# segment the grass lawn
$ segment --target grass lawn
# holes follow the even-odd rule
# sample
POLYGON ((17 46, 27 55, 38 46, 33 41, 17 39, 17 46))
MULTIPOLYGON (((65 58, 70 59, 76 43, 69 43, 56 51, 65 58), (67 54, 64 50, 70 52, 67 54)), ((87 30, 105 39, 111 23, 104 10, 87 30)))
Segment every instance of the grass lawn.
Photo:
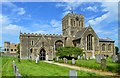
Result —
MULTIPOLYGON (((94 59, 90 59, 92 60, 76 60, 76 64, 74 65, 79 66, 90 68, 97 69, 101 70, 101 66, 100 68, 101 65, 95 62, 97 61, 94 59)), ((120 65, 120 63, 115 63, 111 62, 112 59, 111 58, 107 58, 107 67, 105 71, 116 72, 118 72, 119 68, 118 70, 118 66, 120 65)), ((68 60, 68 64, 72 64, 72 61, 70 60, 68 60)), ((58 61, 61 63, 63 63, 63 60, 58 61)))
POLYGON ((1 78, 2 74, 2 57, 0 57, 0 78, 1 78))
MULTIPOLYGON (((53 64, 50 64, 43 62, 42 61, 37 64, 35 64, 35 61, 22 60, 21 63, 16 62, 19 69, 19 70, 23 76, 27 76, 25 75, 30 76, 69 76, 69 70, 72 70, 70 68, 58 66, 53 64)), ((80 76, 99 76, 97 74, 83 71, 77 71, 79 77, 80 76)))
POLYGON ((0 58, 1 60, 2 58, 2 76, 14 76, 14 74, 12 64, 12 60, 16 58, 10 57, 4 57, 0 58))
MULTIPOLYGON (((13 71, 12 64, 12 60, 15 60, 16 63, 20 73, 21 73, 22 76, 68 76, 69 74, 69 70, 71 70, 70 68, 58 66, 56 65, 50 64, 43 62, 42 61, 37 64, 35 64, 35 61, 21 60, 21 62, 18 62, 16 58, 10 57, 3 57, 2 60, 2 76, 15 76, 13 71)), ((78 76, 100 76, 94 73, 82 71, 77 71, 78 76)))

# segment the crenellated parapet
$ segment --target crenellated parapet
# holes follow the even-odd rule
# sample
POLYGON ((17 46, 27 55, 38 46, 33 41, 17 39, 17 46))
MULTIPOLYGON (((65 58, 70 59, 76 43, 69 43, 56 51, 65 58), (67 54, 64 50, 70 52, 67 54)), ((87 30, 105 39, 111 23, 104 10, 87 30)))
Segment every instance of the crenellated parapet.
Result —
POLYGON ((62 37, 62 35, 60 34, 47 34, 35 33, 20 33, 20 35, 21 37, 26 36, 32 37, 33 35, 34 37, 37 36, 35 37, 40 36, 51 36, 58 37, 62 37))

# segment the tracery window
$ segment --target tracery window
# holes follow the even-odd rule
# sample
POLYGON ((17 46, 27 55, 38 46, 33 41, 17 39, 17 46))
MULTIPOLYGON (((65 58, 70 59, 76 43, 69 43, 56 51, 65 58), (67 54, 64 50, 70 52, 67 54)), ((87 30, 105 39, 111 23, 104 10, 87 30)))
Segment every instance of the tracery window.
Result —
POLYGON ((105 51, 105 44, 102 44, 102 51, 105 51))
POLYGON ((87 37, 87 50, 92 50, 93 49, 92 46, 92 36, 93 38, 92 34, 89 34, 87 37))

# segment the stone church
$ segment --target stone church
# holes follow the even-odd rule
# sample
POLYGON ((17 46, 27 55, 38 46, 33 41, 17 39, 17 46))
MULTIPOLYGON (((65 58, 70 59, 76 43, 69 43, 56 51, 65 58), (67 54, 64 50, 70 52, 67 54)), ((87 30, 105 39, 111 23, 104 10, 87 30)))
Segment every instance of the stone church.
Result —
POLYGON ((91 26, 89 26, 85 27, 84 20, 84 16, 80 14, 70 13, 67 14, 67 15, 63 17, 62 22, 62 35, 52 34, 47 34, 29 33, 24 33, 20 32, 20 58, 23 59, 28 59, 35 60, 35 59, 39 54, 39 59, 42 60, 53 60, 53 58, 55 58, 56 49, 61 46, 75 46, 83 49, 86 58, 95 58, 95 55, 98 54, 103 54, 109 56, 113 55, 115 51, 114 41, 112 39, 108 38, 102 38, 104 39, 99 38, 97 34, 95 32, 91 26))

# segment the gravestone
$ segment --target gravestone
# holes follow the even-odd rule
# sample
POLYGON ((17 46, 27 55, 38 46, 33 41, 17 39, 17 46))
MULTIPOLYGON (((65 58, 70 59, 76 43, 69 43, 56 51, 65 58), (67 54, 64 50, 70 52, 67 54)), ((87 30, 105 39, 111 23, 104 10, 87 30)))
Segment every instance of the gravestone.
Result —
POLYGON ((83 56, 81 56, 80 58, 82 61, 83 57, 83 56))
POLYGON ((101 59, 101 69, 104 70, 106 69, 106 59, 101 59))
POLYGON ((118 56, 117 55, 113 55, 112 58, 112 62, 117 62, 118 60, 118 56))
POLYGON ((78 60, 82 57, 78 55, 78 60))
POLYGON ((66 65, 68 62, 67 57, 65 60, 66 65))
POLYGON ((38 63, 39 59, 39 54, 36 58, 36 63, 38 63))
POLYGON ((86 60, 89 60, 89 58, 86 58, 86 60))
POLYGON ((59 61, 59 57, 56 57, 56 61, 59 61))
POLYGON ((46 56, 46 60, 48 61, 48 53, 46 56))
POLYGON ((105 59, 107 58, 103 55, 105 54, 96 54, 96 58, 95 56, 96 60, 96 62, 99 63, 101 63, 101 59, 105 59))
POLYGON ((120 64, 120 54, 116 55, 118 56, 118 61, 120 64))
POLYGON ((104 54, 100 54, 101 59, 106 59, 105 55, 104 54))
POLYGON ((75 59, 73 57, 72 62, 72 64, 75 64, 75 59))
POLYGON ((63 58, 64 64, 66 62, 66 58, 63 58))
POLYGON ((101 58, 100 54, 96 54, 96 61, 97 63, 101 63, 101 58))
POLYGON ((82 57, 83 57, 84 60, 86 57, 84 53, 82 57))
POLYGON ((69 73, 69 78, 77 78, 77 74, 76 70, 70 70, 69 73))

